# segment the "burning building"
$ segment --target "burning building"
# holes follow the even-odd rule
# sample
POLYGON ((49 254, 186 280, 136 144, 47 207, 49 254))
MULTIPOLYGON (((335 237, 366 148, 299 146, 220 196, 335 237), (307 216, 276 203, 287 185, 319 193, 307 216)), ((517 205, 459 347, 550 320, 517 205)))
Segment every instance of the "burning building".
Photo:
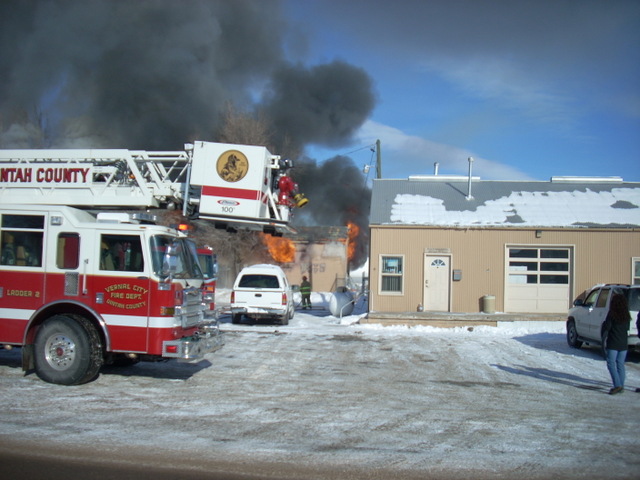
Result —
POLYGON ((349 252, 355 251, 350 242, 350 232, 354 232, 354 227, 297 227, 298 232, 287 237, 275 237, 264 235, 263 240, 273 260, 283 268, 291 284, 299 285, 303 275, 308 277, 311 282, 314 291, 331 292, 344 285, 348 274, 350 257, 349 252))

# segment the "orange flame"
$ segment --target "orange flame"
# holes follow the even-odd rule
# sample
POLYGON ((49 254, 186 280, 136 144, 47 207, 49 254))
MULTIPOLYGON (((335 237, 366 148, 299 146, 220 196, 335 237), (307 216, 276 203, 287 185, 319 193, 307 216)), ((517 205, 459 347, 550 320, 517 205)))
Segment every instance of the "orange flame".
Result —
POLYGON ((269 235, 262 234, 262 241, 267 247, 272 258, 279 263, 292 263, 295 259, 296 247, 292 240, 284 237, 276 237, 269 235))
POLYGON ((354 223, 350 221, 347 223, 348 231, 348 244, 347 248, 348 260, 352 261, 354 257, 357 244, 356 240, 359 234, 360 230, 359 226, 354 223))

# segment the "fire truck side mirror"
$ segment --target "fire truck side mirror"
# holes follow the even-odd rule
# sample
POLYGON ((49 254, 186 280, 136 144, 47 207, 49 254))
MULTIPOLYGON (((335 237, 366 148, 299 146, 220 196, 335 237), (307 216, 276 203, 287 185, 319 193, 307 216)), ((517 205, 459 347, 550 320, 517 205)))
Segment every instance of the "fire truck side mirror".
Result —
POLYGON ((165 254, 163 262, 162 275, 164 277, 164 282, 169 283, 171 282, 174 276, 177 269, 178 257, 178 246, 175 244, 167 245, 165 254))

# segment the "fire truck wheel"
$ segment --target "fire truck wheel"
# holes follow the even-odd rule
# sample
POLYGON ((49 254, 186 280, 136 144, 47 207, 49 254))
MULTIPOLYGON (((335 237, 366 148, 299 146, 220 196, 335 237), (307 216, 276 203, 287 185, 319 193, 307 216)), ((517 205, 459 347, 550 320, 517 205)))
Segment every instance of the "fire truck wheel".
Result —
POLYGON ((71 317, 64 315, 56 315, 45 321, 38 331, 35 341, 35 353, 34 357, 36 374, 43 380, 50 383, 66 385, 76 385, 88 382, 98 374, 103 362, 102 349, 99 335, 89 321, 82 317, 71 317))

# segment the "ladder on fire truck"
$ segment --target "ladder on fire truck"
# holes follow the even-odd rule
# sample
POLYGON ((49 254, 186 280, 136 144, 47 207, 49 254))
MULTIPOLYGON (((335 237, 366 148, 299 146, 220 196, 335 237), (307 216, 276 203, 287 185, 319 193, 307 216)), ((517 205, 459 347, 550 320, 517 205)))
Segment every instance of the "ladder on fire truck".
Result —
POLYGON ((161 207, 172 201, 182 202, 188 182, 189 159, 186 152, 153 152, 124 150, 120 149, 88 150, 75 149, 71 150, 0 150, 0 199, 4 203, 62 205, 89 207, 161 207))
MULTIPOLYGON (((277 205, 278 197, 272 190, 273 182, 269 176, 268 182, 261 177, 259 184, 269 184, 258 188, 248 194, 251 199, 264 205, 260 213, 252 213, 240 216, 213 211, 200 211, 200 199, 204 184, 192 185, 191 179, 194 144, 185 144, 185 151, 150 151, 119 149, 64 149, 0 150, 0 203, 25 204, 65 205, 88 209, 121 208, 129 209, 152 208, 182 208, 184 215, 193 218, 201 218, 228 225, 280 233, 291 230, 288 226, 288 219, 277 205)), ((277 174, 280 167, 279 156, 271 156, 265 149, 268 175, 277 174)), ((216 195, 246 195, 247 189, 218 188, 216 195)), ((214 157, 206 167, 215 170, 216 166, 214 157)), ((228 205, 239 204, 239 201, 227 200, 228 205)), ((223 145, 203 142, 199 145, 223 145)), ((225 204, 224 198, 216 203, 225 204)), ((227 206, 225 212, 233 210, 227 206)), ((264 147, 245 147, 251 149, 264 147)), ((206 161, 200 157, 199 162, 206 161)))

